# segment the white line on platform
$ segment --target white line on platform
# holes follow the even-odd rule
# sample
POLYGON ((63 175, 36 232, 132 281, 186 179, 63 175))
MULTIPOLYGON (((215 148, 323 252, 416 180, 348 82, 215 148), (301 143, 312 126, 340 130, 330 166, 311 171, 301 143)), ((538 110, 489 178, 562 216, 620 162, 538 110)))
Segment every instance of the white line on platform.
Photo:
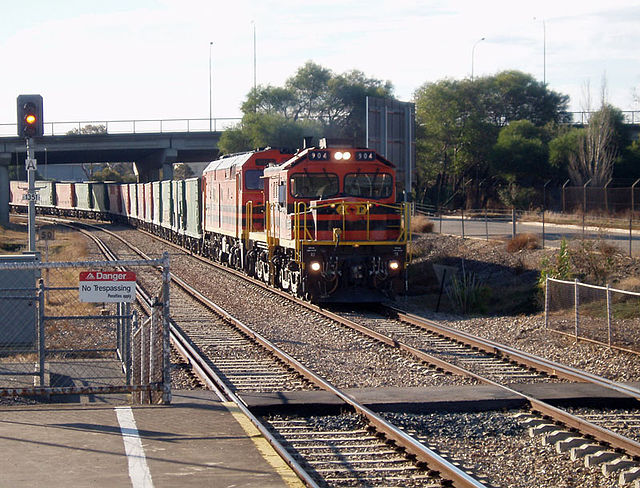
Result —
POLYGON ((115 409, 123 439, 126 453, 128 461, 129 473, 133 488, 153 488, 153 484, 150 471, 149 470, 137 427, 131 407, 116 407, 115 409))

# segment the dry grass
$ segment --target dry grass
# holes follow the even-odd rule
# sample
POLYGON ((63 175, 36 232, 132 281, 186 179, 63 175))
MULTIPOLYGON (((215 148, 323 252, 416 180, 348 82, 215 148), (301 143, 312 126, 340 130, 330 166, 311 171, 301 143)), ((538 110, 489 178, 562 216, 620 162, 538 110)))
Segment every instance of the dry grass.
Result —
POLYGON ((427 217, 423 215, 416 215, 411 218, 411 229, 412 233, 431 233, 434 227, 434 223, 427 217))
POLYGON ((10 223, 6 225, 0 225, 0 254, 20 254, 27 249, 28 233, 26 224, 10 223))
POLYGON ((616 284, 614 288, 615 288, 627 291, 640 292, 640 277, 631 276, 633 277, 628 277, 621 280, 616 284))
POLYGON ((513 238, 509 240, 506 247, 507 251, 512 253, 524 250, 532 250, 540 248, 538 238, 536 235, 528 233, 524 233, 522 234, 518 234, 513 238))

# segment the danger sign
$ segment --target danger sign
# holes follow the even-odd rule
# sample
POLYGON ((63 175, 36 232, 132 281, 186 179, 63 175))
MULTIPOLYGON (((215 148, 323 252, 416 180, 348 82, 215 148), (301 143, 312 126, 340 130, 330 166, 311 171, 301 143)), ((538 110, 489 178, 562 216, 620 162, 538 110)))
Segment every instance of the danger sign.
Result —
POLYGON ((134 272, 126 271, 88 271, 80 273, 79 280, 79 298, 81 302, 103 303, 124 302, 132 302, 135 300, 136 286, 136 276, 134 272))

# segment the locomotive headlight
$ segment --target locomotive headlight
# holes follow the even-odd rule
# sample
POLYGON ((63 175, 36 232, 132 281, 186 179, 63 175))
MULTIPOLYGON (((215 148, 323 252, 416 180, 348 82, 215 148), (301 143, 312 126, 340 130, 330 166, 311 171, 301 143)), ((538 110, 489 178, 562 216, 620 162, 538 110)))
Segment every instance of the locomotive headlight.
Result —
POLYGON ((400 265, 400 263, 396 260, 391 260, 389 263, 389 268, 390 270, 395 271, 399 269, 400 265))
POLYGON ((339 161, 342 160, 347 160, 351 159, 351 155, 352 156, 350 152, 346 151, 345 152, 337 151, 338 152, 334 153, 334 158, 339 161))
POLYGON ((316 272, 320 271, 321 267, 321 266, 320 262, 316 261, 314 261, 310 263, 310 267, 311 271, 316 272))

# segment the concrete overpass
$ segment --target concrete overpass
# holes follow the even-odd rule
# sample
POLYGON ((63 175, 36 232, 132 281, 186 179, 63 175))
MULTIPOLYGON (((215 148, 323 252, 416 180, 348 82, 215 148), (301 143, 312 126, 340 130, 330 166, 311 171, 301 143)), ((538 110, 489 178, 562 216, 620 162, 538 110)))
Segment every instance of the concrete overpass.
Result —
MULTIPOLYGON (((111 162, 135 162, 140 181, 151 181, 161 179, 171 179, 173 175, 173 164, 179 162, 192 162, 211 161, 218 156, 218 144, 222 131, 202 132, 180 132, 117 134, 102 133, 98 134, 48 135, 35 139, 35 154, 39 165, 46 164, 98 163, 111 162)), ((8 210, 9 190, 8 169, 9 165, 23 165, 26 157, 26 147, 24 139, 16 137, 0 137, 0 223, 8 222, 8 210)))

